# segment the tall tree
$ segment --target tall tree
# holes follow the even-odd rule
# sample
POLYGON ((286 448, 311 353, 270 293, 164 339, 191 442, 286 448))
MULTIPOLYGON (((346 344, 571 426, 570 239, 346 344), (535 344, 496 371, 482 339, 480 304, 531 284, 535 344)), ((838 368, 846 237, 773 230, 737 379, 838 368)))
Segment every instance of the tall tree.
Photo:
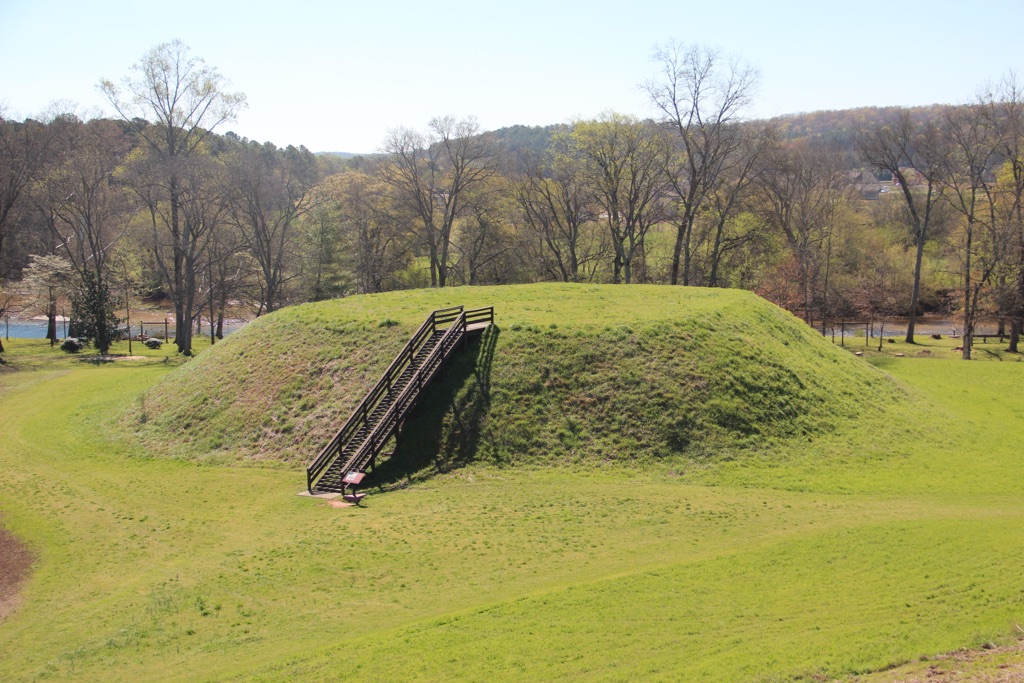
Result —
POLYGON ((18 209, 25 203, 24 191, 43 171, 51 153, 54 129, 43 122, 30 119, 20 122, 8 118, 0 107, 0 277, 4 276, 7 267, 5 245, 14 228, 18 209))
POLYGON ((588 193, 603 214, 614 249, 613 282, 634 282, 636 259, 643 259, 646 236, 651 227, 664 219, 666 214, 666 193, 668 182, 665 171, 669 147, 661 130, 634 117, 607 112, 595 121, 576 121, 569 132, 559 132, 556 136, 565 136, 566 157, 557 163, 578 164, 588 193))
POLYGON ((465 215, 458 221, 453 239, 453 245, 456 257, 452 265, 452 272, 462 284, 474 285, 485 284, 506 284, 519 281, 521 277, 521 260, 517 257, 516 242, 510 217, 512 213, 509 180, 495 175, 467 196, 465 215))
POLYGON ((397 273, 407 267, 410 261, 407 236, 404 232, 402 222, 394 213, 388 185, 375 176, 355 170, 329 177, 317 189, 319 197, 310 216, 314 226, 316 260, 310 262, 315 268, 317 290, 328 292, 327 284, 333 279, 336 283, 331 287, 340 294, 345 279, 337 268, 330 268, 331 261, 336 260, 354 282, 357 293, 375 293, 395 288, 398 284, 397 273), (338 234, 335 240, 325 239, 335 227, 338 234), (335 257, 332 253, 335 248, 340 252, 335 257))
POLYGON ((982 292, 1002 257, 996 214, 996 200, 994 182, 991 172, 998 148, 998 139, 985 106, 980 103, 948 108, 943 116, 942 129, 947 142, 942 159, 942 177, 948 201, 961 220, 960 241, 956 248, 962 263, 961 272, 961 301, 963 325, 962 356, 964 360, 971 360, 974 331, 982 292))
POLYGON ((582 169, 575 163, 551 163, 566 154, 567 136, 559 136, 553 143, 546 160, 536 155, 524 155, 521 169, 511 189, 529 236, 528 245, 536 240, 540 246, 535 251, 541 263, 544 274, 564 282, 578 282, 593 275, 594 266, 603 257, 602 242, 591 226, 596 217, 593 204, 582 181, 582 169))
MULTIPOLYGON (((178 352, 191 355, 191 323, 194 312, 197 271, 189 265, 189 256, 198 240, 194 231, 199 225, 182 217, 186 181, 183 177, 190 160, 197 155, 210 132, 225 122, 231 121, 245 104, 244 94, 227 91, 227 83, 215 68, 207 66, 203 60, 192 56, 188 47, 179 40, 153 47, 133 68, 133 74, 125 78, 120 87, 109 80, 101 80, 100 89, 118 113, 140 138, 148 156, 149 166, 140 195, 147 201, 154 232, 165 232, 169 237, 169 262, 163 264, 170 293, 175 305, 175 333, 178 352)), ((189 190, 195 198, 197 175, 193 171, 189 190)))
POLYGON ((479 134, 479 126, 474 117, 457 121, 452 115, 431 119, 426 135, 412 130, 401 128, 390 132, 384 146, 388 161, 382 168, 382 177, 391 189, 393 200, 409 217, 409 228, 426 250, 430 263, 431 287, 443 287, 447 284, 452 233, 455 221, 463 213, 466 194, 495 173, 494 153, 485 137, 479 134))
POLYGON ((730 61, 717 50, 697 45, 689 46, 673 41, 667 46, 656 50, 655 59, 661 66, 661 75, 644 86, 651 100, 678 135, 680 157, 674 171, 669 174, 678 202, 678 212, 675 218, 676 231, 670 275, 670 284, 690 284, 692 251, 691 246, 695 222, 710 200, 719 190, 724 177, 743 163, 745 135, 732 130, 744 108, 752 98, 759 76, 755 69, 734 59, 730 61))
POLYGON ((849 184, 837 150, 826 145, 805 143, 780 146, 773 151, 769 171, 759 176, 757 183, 761 206, 760 212, 765 223, 783 236, 797 267, 800 292, 799 308, 805 321, 810 325, 814 313, 824 313, 828 310, 827 293, 832 260, 832 248, 836 220, 840 207, 846 203, 849 184))
POLYGON ((1024 330, 1024 88, 1013 72, 1004 77, 996 91, 987 97, 1002 160, 1002 168, 998 180, 1001 191, 1002 220, 1007 223, 1011 245, 1007 255, 1008 275, 1011 285, 1008 292, 1008 310, 1011 321, 1009 352, 1018 352, 1020 337, 1024 330))
POLYGON ((110 256, 114 247, 127 228, 136 210, 115 178, 115 174, 130 146, 130 141, 115 122, 100 119, 84 122, 67 120, 61 140, 60 158, 34 186, 33 198, 46 224, 74 271, 72 336, 88 337, 101 353, 106 353, 118 332, 110 286, 110 256))
POLYGON ((735 145, 734 153, 718 175, 717 184, 709 196, 704 217, 708 227, 704 240, 708 243, 707 264, 705 268, 707 275, 702 283, 710 287, 720 286, 720 269, 723 257, 731 251, 742 247, 755 238, 756 225, 750 225, 748 229, 730 232, 729 227, 743 209, 754 182, 767 170, 766 159, 776 140, 775 131, 771 124, 734 124, 725 134, 736 139, 730 145, 735 145))
POLYGON ((298 275, 298 269, 292 267, 297 256, 296 221, 308 210, 311 200, 310 190, 317 180, 317 165, 314 156, 304 147, 279 150, 271 143, 261 145, 250 143, 236 151, 229 163, 232 169, 230 196, 232 220, 245 238, 250 253, 256 262, 258 279, 262 293, 261 310, 269 313, 280 307, 288 281, 298 275))
POLYGON ((900 191, 900 195, 905 205, 915 246, 915 260, 905 342, 914 343, 915 327, 919 306, 921 278, 924 250, 933 216, 943 194, 943 186, 940 181, 940 168, 942 134, 934 123, 915 124, 908 110, 901 110, 891 122, 860 132, 858 145, 862 158, 874 168, 891 174, 900 191))

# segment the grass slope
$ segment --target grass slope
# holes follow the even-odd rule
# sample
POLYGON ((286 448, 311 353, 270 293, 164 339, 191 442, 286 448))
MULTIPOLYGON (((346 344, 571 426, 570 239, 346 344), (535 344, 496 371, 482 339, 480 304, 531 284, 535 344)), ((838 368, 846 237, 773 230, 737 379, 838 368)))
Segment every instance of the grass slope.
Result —
POLYGON ((447 466, 479 459, 494 463, 602 462, 721 458, 740 450, 764 450, 773 440, 824 435, 851 419, 878 412, 877 399, 897 400, 901 392, 881 374, 832 346, 788 314, 747 292, 681 288, 552 285, 403 292, 295 307, 261 319, 170 376, 147 393, 129 417, 155 450, 216 459, 268 459, 307 462, 333 434, 430 310, 454 304, 495 305, 498 327, 457 358, 444 383, 434 387, 403 439, 397 459, 414 467, 447 466))
MULTIPOLYGON (((859 418, 836 420, 827 434, 781 437, 734 460, 711 458, 701 468, 653 459, 647 467, 542 467, 495 467, 484 457, 403 490, 371 497, 363 509, 338 509, 294 495, 302 480, 300 468, 238 467, 150 456, 124 422, 123 412, 178 379, 161 360, 93 366, 17 339, 9 345, 10 366, 30 369, 0 372, 0 504, 4 525, 30 546, 37 561, 18 610, 0 624, 0 681, 332 680, 353 671, 373 680, 608 680, 753 681, 827 680, 880 669, 961 647, 1009 641, 1024 616, 1018 561, 1024 551, 1024 457, 1018 438, 1024 418, 1024 364, 912 359, 877 359, 898 381, 866 379, 859 418)), ((861 377, 880 375, 848 355, 836 362, 862 369, 861 377)), ((549 325, 510 319, 497 337, 500 345, 513 324, 549 325)))

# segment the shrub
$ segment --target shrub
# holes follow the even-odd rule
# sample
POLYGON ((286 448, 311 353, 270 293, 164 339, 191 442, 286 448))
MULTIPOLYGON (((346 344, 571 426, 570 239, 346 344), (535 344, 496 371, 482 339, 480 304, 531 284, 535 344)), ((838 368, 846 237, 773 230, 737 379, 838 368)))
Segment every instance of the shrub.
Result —
POLYGON ((60 344, 60 349, 68 353, 76 353, 84 348, 84 343, 80 340, 73 337, 68 337, 60 344))
POLYGON ((156 338, 149 338, 144 341, 145 346, 150 349, 156 350, 161 348, 163 343, 162 339, 156 338))

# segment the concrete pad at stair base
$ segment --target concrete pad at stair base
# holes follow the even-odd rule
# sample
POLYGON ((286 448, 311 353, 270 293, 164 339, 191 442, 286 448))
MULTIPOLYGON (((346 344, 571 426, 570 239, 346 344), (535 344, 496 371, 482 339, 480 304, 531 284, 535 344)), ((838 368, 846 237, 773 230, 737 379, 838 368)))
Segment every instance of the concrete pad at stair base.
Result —
POLYGON ((338 498, 341 494, 336 492, 320 493, 313 494, 306 490, 303 490, 296 495, 300 496, 309 497, 324 500, 333 500, 338 498))

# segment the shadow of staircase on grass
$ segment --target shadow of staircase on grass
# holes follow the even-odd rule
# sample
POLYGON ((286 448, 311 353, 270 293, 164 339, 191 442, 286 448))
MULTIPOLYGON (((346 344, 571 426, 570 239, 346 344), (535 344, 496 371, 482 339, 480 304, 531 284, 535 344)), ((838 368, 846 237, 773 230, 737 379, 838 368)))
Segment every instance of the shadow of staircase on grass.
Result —
POLYGON ((480 448, 482 427, 490 407, 491 375, 494 354, 500 330, 492 323, 483 334, 468 341, 466 349, 455 357, 445 369, 443 380, 429 388, 399 433, 391 455, 377 464, 371 485, 383 491, 400 488, 415 480, 422 481, 434 475, 463 467, 475 459, 480 448))

